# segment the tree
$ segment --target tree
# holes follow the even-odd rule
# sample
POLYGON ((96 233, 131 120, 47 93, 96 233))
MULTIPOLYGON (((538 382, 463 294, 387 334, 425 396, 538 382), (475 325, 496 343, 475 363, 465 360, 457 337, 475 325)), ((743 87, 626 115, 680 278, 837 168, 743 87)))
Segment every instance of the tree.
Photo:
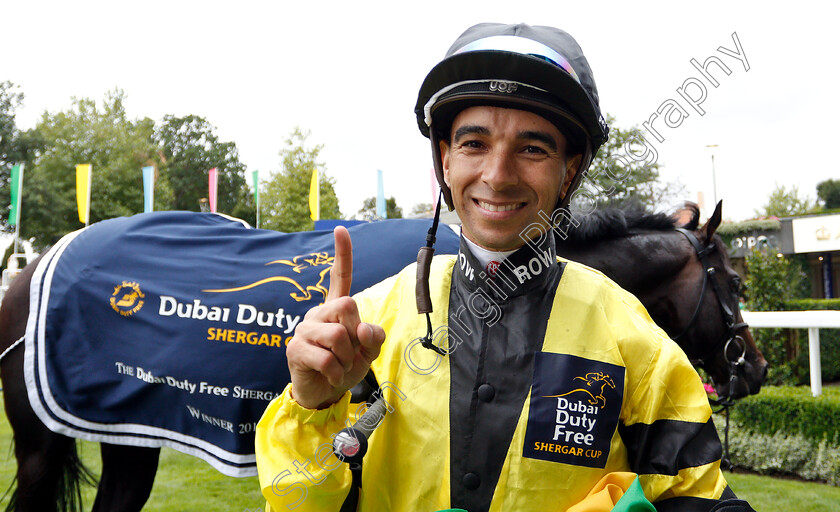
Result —
MULTIPOLYGON (((358 219, 370 221, 378 219, 375 197, 369 197, 363 201, 363 205, 357 215, 358 219)), ((386 212, 386 218, 390 219, 403 218, 403 209, 397 205, 394 197, 393 196, 385 200, 386 212)))
POLYGON ((834 179, 830 179, 821 182, 816 185, 818 199, 823 202, 823 208, 827 210, 840 208, 840 180, 834 179))
POLYGON ((162 152, 161 175, 165 175, 172 188, 172 198, 166 209, 200 211, 200 199, 208 197, 209 169, 217 168, 217 210, 243 219, 253 224, 256 218, 255 205, 245 175, 246 167, 239 159, 238 147, 232 142, 221 142, 215 132, 216 128, 205 119, 195 115, 180 117, 167 115, 153 135, 162 152))
POLYGON ((646 139, 638 126, 633 126, 625 129, 618 126, 616 119, 608 114, 606 118, 610 128, 609 140, 602 146, 593 161, 582 185, 584 189, 580 195, 583 201, 593 201, 598 204, 624 200, 632 196, 651 209, 655 209, 663 203, 671 201, 684 194, 684 187, 676 182, 661 183, 660 179, 658 155, 655 149, 646 139))
MULTIPOLYGON (((809 282, 801 261, 786 258, 772 250, 764 249, 752 249, 745 259, 746 266, 745 293, 749 309, 757 311, 776 311, 785 310, 785 302, 790 299, 808 297, 809 282)), ((796 360, 800 353, 798 337, 781 329, 762 329, 753 332, 757 345, 769 363, 768 383, 777 384, 799 384, 803 373, 796 360)))
POLYGON ((411 211, 411 215, 419 215, 426 214, 434 212, 434 205, 431 203, 418 203, 413 206, 411 211))
MULTIPOLYGON (((125 93, 118 89, 107 93, 101 108, 91 99, 74 99, 71 110, 55 113, 45 112, 35 129, 43 145, 25 175, 22 199, 21 237, 35 238, 34 247, 40 248, 53 243, 66 233, 83 227, 79 220, 76 199, 75 164, 93 164, 90 209, 90 222, 143 212, 142 166, 159 164, 158 152, 153 140, 154 122, 148 118, 129 120, 124 109, 125 93)), ((167 183, 162 179, 156 186, 157 201, 163 201, 170 195, 167 183)))
POLYGON ((0 165, 4 171, 8 172, 7 168, 17 161, 19 158, 16 145, 19 134, 15 121, 16 111, 22 104, 24 97, 23 93, 17 90, 17 86, 8 81, 0 82, 0 165))
MULTIPOLYGON (((23 163, 28 169, 31 165, 31 161, 40 146, 40 138, 35 130, 20 131, 16 124, 16 110, 23 105, 24 95, 11 81, 0 82, 0 196, 8 198, 10 194, 9 180, 12 164, 23 163)), ((3 221, 3 230, 12 229, 8 224, 8 212, 4 208, 2 217, 3 221)))
POLYGON ((781 217, 800 215, 814 212, 816 206, 810 198, 806 197, 800 197, 797 185, 792 185, 790 189, 777 184, 775 189, 771 193, 766 204, 764 205, 762 210, 755 210, 755 214, 759 216, 772 217, 770 216, 781 217))
POLYGON ((306 231, 314 229, 314 223, 310 216, 309 205, 309 196, 311 177, 314 169, 319 169, 320 219, 338 219, 342 218, 334 188, 334 179, 326 174, 324 163, 317 161, 323 145, 317 145, 309 150, 306 146, 306 140, 310 133, 305 133, 297 126, 284 143, 285 147, 280 151, 282 169, 272 175, 261 192, 261 227, 285 232, 306 231))

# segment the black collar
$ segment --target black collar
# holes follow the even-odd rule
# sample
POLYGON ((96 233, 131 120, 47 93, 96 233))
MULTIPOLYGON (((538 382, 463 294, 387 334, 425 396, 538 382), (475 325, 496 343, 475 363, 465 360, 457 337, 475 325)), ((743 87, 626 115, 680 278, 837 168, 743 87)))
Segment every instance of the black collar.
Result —
POLYGON ((549 231, 547 235, 527 243, 502 262, 495 271, 482 267, 471 251, 468 244, 462 235, 454 271, 455 279, 471 290, 480 289, 495 297, 503 300, 509 296, 518 296, 544 288, 558 279, 560 274, 560 268, 557 263, 557 255, 554 240, 553 232, 549 231))

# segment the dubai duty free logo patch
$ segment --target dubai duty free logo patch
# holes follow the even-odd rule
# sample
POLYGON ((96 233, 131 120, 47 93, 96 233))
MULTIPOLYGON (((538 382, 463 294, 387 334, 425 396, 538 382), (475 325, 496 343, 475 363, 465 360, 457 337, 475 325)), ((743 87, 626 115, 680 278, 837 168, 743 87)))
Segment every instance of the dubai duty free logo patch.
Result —
POLYGON ((604 468, 609 454, 611 441, 616 429, 622 404, 625 369, 620 366, 570 355, 549 353, 536 353, 530 407, 523 450, 523 457, 595 468, 604 468))
POLYGON ((142 308, 144 304, 145 295, 141 290, 139 284, 135 282, 124 281, 119 285, 115 286, 114 291, 109 300, 112 309, 123 316, 131 316, 142 308))

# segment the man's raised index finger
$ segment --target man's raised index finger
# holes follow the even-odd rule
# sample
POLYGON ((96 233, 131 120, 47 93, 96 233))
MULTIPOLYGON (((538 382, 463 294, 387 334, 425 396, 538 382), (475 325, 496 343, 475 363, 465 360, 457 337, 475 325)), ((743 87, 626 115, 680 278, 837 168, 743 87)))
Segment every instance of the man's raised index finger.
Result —
POLYGON ((330 272, 330 283, 327 300, 329 300, 349 295, 352 279, 353 264, 352 245, 351 239, 349 233, 345 227, 341 226, 337 226, 334 230, 335 250, 335 255, 333 265, 330 272))

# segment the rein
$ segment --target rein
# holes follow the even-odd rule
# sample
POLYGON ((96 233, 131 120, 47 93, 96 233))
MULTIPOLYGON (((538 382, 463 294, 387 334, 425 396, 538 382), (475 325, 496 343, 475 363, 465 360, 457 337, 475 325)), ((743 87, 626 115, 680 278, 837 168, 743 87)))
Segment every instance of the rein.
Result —
MULTIPOLYGON (((736 322, 736 316, 732 309, 723 299, 724 295, 716 276, 716 270, 707 257, 718 248, 712 241, 704 247, 693 233, 683 228, 674 228, 685 236, 696 252, 703 268, 703 280, 700 295, 691 318, 685 328, 677 335, 671 338, 676 341, 686 334, 698 319, 709 282, 716 297, 727 328, 727 334, 704 355, 697 359, 703 364, 719 349, 723 348, 725 358, 730 362, 730 366, 739 367, 745 363, 746 344, 742 337, 736 333, 740 330, 749 327, 745 322, 736 322), (741 355, 733 361, 728 358, 728 351, 730 344, 734 341, 738 344, 738 339, 743 350, 741 355)), ((731 377, 734 377, 733 368, 730 368, 731 377)))
POLYGON ((0 361, 2 361, 4 357, 8 355, 15 347, 19 345, 24 341, 25 337, 26 336, 23 336, 13 343, 5 350, 1 353, 0 354, 0 361))
POLYGON ((699 358, 700 365, 706 365, 706 361, 718 350, 723 347, 724 358, 729 362, 729 386, 727 395, 714 399, 709 399, 710 405, 721 407, 713 413, 725 412, 725 439, 724 443, 725 453, 721 460, 721 465, 728 469, 732 467, 729 457, 729 407, 735 403, 732 397, 739 374, 740 367, 745 364, 746 342, 737 332, 742 329, 747 328, 748 324, 744 322, 736 322, 736 316, 732 309, 723 299, 724 295, 716 276, 716 270, 707 257, 718 248, 711 239, 705 248, 692 232, 683 228, 674 228, 685 236, 694 249, 703 267, 703 279, 701 291, 691 319, 681 333, 671 338, 675 341, 686 334, 697 320, 709 282, 716 297, 727 328, 727 334, 705 355, 699 358), (729 359, 728 354, 730 346, 734 342, 742 348, 742 353, 734 360, 729 359))

